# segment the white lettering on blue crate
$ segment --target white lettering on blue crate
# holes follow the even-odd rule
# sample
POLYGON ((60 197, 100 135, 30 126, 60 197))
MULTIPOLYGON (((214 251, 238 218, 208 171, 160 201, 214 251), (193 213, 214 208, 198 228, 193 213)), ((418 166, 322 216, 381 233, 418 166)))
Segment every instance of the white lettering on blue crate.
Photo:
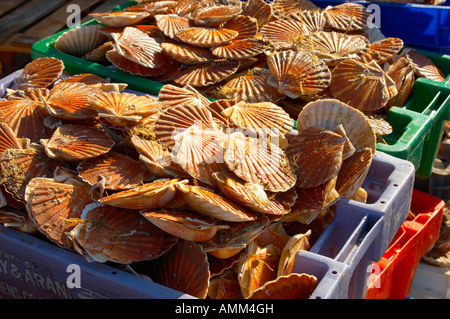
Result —
POLYGON ((379 5, 375 4, 371 4, 367 6, 366 11, 371 13, 367 19, 367 27, 370 28, 376 28, 380 29, 381 27, 381 9, 379 5))
POLYGON ((67 278, 66 283, 66 284, 69 289, 76 288, 81 288, 81 270, 79 265, 75 264, 69 264, 66 269, 66 272, 71 273, 67 278))

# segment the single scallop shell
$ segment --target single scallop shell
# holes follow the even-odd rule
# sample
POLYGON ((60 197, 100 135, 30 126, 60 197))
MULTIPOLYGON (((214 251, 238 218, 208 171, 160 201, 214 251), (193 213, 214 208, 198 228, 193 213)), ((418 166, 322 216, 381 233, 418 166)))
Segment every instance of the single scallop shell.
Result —
POLYGON ((419 77, 424 77, 431 80, 439 82, 444 82, 445 78, 441 70, 426 56, 418 51, 413 49, 407 48, 402 52, 401 56, 406 57, 413 67, 415 71, 415 74, 419 77))
POLYGON ((240 40, 251 39, 255 37, 257 33, 258 29, 257 23, 256 19, 249 16, 239 15, 226 22, 223 26, 225 29, 237 31, 238 35, 233 39, 233 42, 240 40))
POLYGON ((367 147, 371 148, 374 153, 376 149, 376 136, 369 122, 363 113, 351 107, 346 104, 335 99, 321 99, 307 104, 300 113, 297 120, 297 128, 299 132, 310 126, 319 126, 333 131, 339 124, 343 124, 347 137, 355 148, 356 151, 367 147))
POLYGON ((185 43, 173 42, 166 42, 161 44, 162 49, 175 60, 183 64, 187 65, 191 65, 200 64, 213 61, 215 57, 211 51, 211 50, 190 45, 185 43))
POLYGON ((344 138, 344 146, 343 150, 342 159, 344 160, 351 156, 355 152, 355 148, 347 136, 344 126, 341 124, 339 124, 336 128, 332 130, 334 132, 340 135, 344 138))
POLYGON ((200 26, 213 27, 217 27, 240 14, 242 10, 240 5, 229 4, 231 5, 213 5, 211 6, 198 8, 195 12, 192 19, 196 25, 200 26))
POLYGON ((180 105, 185 106, 188 104, 199 106, 205 106, 211 103, 210 101, 194 88, 191 86, 187 86, 181 87, 170 84, 165 84, 160 90, 158 94, 158 100, 161 102, 170 106, 175 106, 180 105))
POLYGON ((218 230, 229 228, 229 225, 223 224, 216 220, 188 210, 169 210, 165 209, 157 210, 146 209, 140 212, 149 221, 166 232, 181 239, 192 241, 204 241, 209 240, 214 237, 218 230))
POLYGON ((341 167, 343 159, 342 157, 345 140, 341 135, 318 126, 310 126, 305 128, 297 135, 289 141, 289 145, 286 151, 287 156, 291 159, 291 163, 295 165, 297 177, 297 186, 307 188, 317 186, 328 181, 332 178, 337 175, 341 167))
POLYGON ((370 43, 365 37, 358 35, 350 35, 343 33, 319 31, 305 36, 299 47, 302 50, 309 52, 323 61, 329 66, 335 66, 341 61, 347 59, 360 59, 360 55, 361 55, 368 51, 370 43))
POLYGON ((293 48, 296 44, 301 43, 305 35, 310 34, 306 27, 303 23, 293 19, 287 19, 285 20, 276 20, 268 23, 263 26, 260 30, 261 35, 264 41, 276 47, 280 47, 282 49, 289 49, 293 48))
POLYGON ((269 245, 273 245, 277 247, 281 252, 289 240, 292 236, 287 233, 285 228, 282 222, 273 222, 264 229, 254 240, 254 241, 258 246, 263 247, 269 245))
POLYGON ((284 152, 279 146, 271 143, 261 143, 257 138, 247 137, 241 132, 235 132, 221 139, 219 142, 223 149, 224 159, 230 170, 238 176, 248 182, 262 185, 265 190, 276 192, 284 192, 291 188, 296 182, 296 177, 284 152))
POLYGON ((367 22, 370 14, 363 5, 356 3, 343 3, 338 5, 326 7, 323 12, 327 22, 327 25, 334 29, 341 31, 351 31, 360 30, 367 26, 367 22))
POLYGON ((234 270, 232 269, 228 269, 221 274, 216 276, 212 276, 208 290, 208 297, 212 299, 241 299, 243 298, 238 280, 234 270))
POLYGON ((0 210, 0 223, 5 227, 16 229, 24 233, 34 235, 39 231, 36 227, 34 223, 30 218, 26 209, 17 209, 9 207, 2 207, 0 210))
MULTIPOLYGON (((25 139, 18 139, 15 134, 10 127, 6 123, 2 122, 0 124, 0 155, 5 151, 9 149, 22 149, 27 148, 25 144, 26 143, 25 139)), ((29 141, 28 139, 28 143, 29 145, 29 141)))
POLYGON ((187 203, 191 209, 199 213, 208 217, 230 222, 244 222, 254 220, 258 217, 256 214, 245 209, 224 197, 223 196, 201 187, 194 186, 183 184, 179 184, 175 187, 182 191, 187 203))
POLYGON ((196 27, 191 27, 177 32, 176 36, 180 41, 196 46, 209 48, 218 46, 226 44, 230 42, 238 35, 238 31, 222 28, 216 29, 218 28, 196 27))
POLYGON ((56 39, 55 44, 55 48, 60 51, 67 54, 78 57, 81 57, 95 49, 107 41, 107 37, 103 34, 98 31, 103 26, 97 25, 87 25, 85 26, 81 26, 70 29, 62 34, 56 39))
POLYGON ((82 58, 93 62, 101 63, 108 62, 107 58, 106 57, 106 53, 114 48, 114 43, 112 40, 106 42, 102 44, 98 47, 83 55, 82 58))
POLYGON ((299 12, 291 14, 288 18, 302 22, 310 34, 311 33, 325 30, 326 20, 322 11, 318 9, 312 10, 306 10, 299 12))
POLYGON ((235 40, 230 44, 225 45, 217 47, 212 50, 212 54, 219 58, 231 60, 242 60, 254 57, 264 52, 266 45, 262 41, 254 39, 244 39, 242 40, 235 40))
POLYGON ((104 262, 109 261, 122 264, 126 264, 158 258, 165 253, 177 242, 177 238, 159 229, 134 210, 113 207, 97 203, 93 203, 85 207, 80 217, 82 220, 74 229, 70 231, 69 235, 74 243, 74 249, 89 261, 104 262))
POLYGON ((132 188, 142 184, 148 174, 144 164, 125 155, 120 153, 110 151, 110 152, 100 156, 91 159, 87 159, 83 161, 78 165, 77 170, 80 177, 92 186, 100 184, 106 189, 113 190, 122 190, 132 188))
POLYGON ((309 239, 311 234, 311 230, 308 230, 305 234, 301 233, 293 235, 288 241, 285 246, 281 252, 277 269, 277 277, 288 275, 292 273, 296 255, 298 251, 303 250, 309 250, 311 247, 309 243, 309 239))
POLYGON ((273 13, 276 18, 280 19, 284 19, 292 14, 298 13, 303 11, 314 10, 319 8, 312 2, 308 0, 276 0, 271 3, 273 9, 273 13))
POLYGON ((271 20, 273 14, 272 11, 272 6, 268 3, 263 0, 249 0, 242 3, 242 10, 241 15, 253 17, 257 20, 258 29, 271 20))
POLYGON ((392 79, 383 71, 379 65, 372 61, 366 64, 353 59, 349 59, 341 62, 335 67, 331 73, 331 77, 330 90, 334 97, 351 106, 365 112, 378 110, 384 107, 392 97, 398 93, 396 86, 392 79))
POLYGON ((368 119, 370 124, 374 131, 376 135, 387 135, 392 133, 393 131, 391 124, 382 117, 377 115, 367 115, 367 119, 368 119))
POLYGON ((210 273, 208 267, 207 255, 201 245, 191 241, 179 240, 168 252, 156 260, 152 265, 151 277, 154 282, 200 299, 206 298, 209 285, 210 273))
POLYGON ((222 114, 226 116, 237 126, 244 129, 252 129, 257 132, 261 130, 266 131, 272 131, 276 134, 285 134, 291 131, 294 126, 294 120, 279 106, 271 102, 248 103, 242 101, 222 111, 222 114))
POLYGON ((258 69, 254 68, 251 72, 247 72, 242 74, 237 74, 231 77, 222 87, 220 91, 226 98, 238 101, 244 101, 249 103, 268 102, 276 102, 286 97, 286 95, 273 86, 267 83, 271 74, 268 69, 258 69))
POLYGON ((98 156, 106 153, 114 146, 114 141, 101 129, 97 127, 80 124, 65 124, 56 129, 50 139, 41 139, 40 141, 49 157, 65 161, 78 161, 98 156))
POLYGON ((391 99, 388 103, 386 107, 388 109, 393 106, 402 107, 410 97, 413 87, 415 80, 415 72, 413 67, 406 58, 402 57, 397 60, 391 65, 387 68, 386 73, 395 83, 398 90, 398 94, 391 99))
POLYGON ((72 243, 67 233, 72 230, 80 218, 82 211, 87 204, 92 203, 89 186, 75 178, 68 178, 62 181, 58 181, 50 178, 36 177, 29 181, 25 193, 26 207, 29 215, 38 229, 52 241, 63 247, 72 248, 72 243))
POLYGON ((249 299, 308 299, 317 287, 318 281, 316 277, 312 275, 292 273, 288 275, 277 277, 277 279, 268 282, 258 289, 253 292, 249 299))
MULTIPOLYGON (((83 73, 75 75, 60 80, 66 83, 81 83, 89 85, 93 85, 96 86, 102 90, 106 87, 116 87, 115 83, 111 83, 111 80, 108 78, 104 78, 92 73, 83 73)), ((123 86, 123 89, 128 85, 123 83, 120 86, 118 82, 118 88, 122 88, 123 86)))
POLYGON ((219 99, 210 103, 205 107, 210 111, 214 121, 219 127, 224 128, 228 128, 234 126, 226 116, 222 114, 222 111, 229 107, 230 107, 237 103, 236 100, 232 99, 219 99))
POLYGON ((24 68, 18 77, 14 79, 14 87, 20 90, 25 90, 28 88, 46 88, 50 86, 61 76, 64 69, 64 65, 62 61, 58 59, 51 57, 44 57, 42 58, 38 58, 26 64, 24 68))
POLYGON ((277 267, 281 253, 280 249, 273 245, 269 245, 262 247, 258 246, 253 240, 248 246, 247 252, 240 260, 238 266, 238 280, 240 284, 242 294, 244 298, 248 298, 254 291, 262 286, 267 282, 276 279, 277 275, 277 267))
POLYGON ((172 39, 177 39, 175 34, 179 31, 187 29, 195 26, 192 20, 185 17, 180 16, 176 14, 164 14, 162 15, 156 15, 155 18, 157 27, 167 36, 172 39))
POLYGON ((111 27, 123 27, 135 24, 141 21, 150 16, 150 13, 145 11, 124 11, 116 10, 118 11, 93 13, 89 13, 89 15, 102 24, 111 27))
POLYGON ((179 71, 179 74, 172 80, 176 83, 183 86, 188 85, 195 87, 202 87, 218 83, 226 79, 236 72, 241 64, 237 61, 215 61, 210 63, 205 63, 197 65, 189 66, 179 71))
POLYGON ((137 12, 141 11, 149 13, 149 17, 155 17, 155 15, 162 14, 166 13, 169 9, 178 3, 177 1, 171 0, 164 0, 160 1, 156 1, 139 3, 140 4, 129 6, 131 7, 124 8, 124 11, 137 12))
POLYGON ((268 65, 274 77, 269 83, 275 86, 282 91, 288 96, 292 98, 297 98, 304 95, 314 95, 328 87, 331 80, 331 73, 326 64, 322 61, 317 61, 310 53, 298 51, 298 52, 288 50, 279 52, 273 55, 268 58, 268 65))
POLYGON ((370 44, 369 51, 362 56, 361 59, 362 62, 367 63, 373 60, 379 65, 381 65, 386 62, 392 59, 396 55, 398 54, 403 47, 404 43, 400 38, 389 37, 389 38, 382 39, 374 42, 370 44))

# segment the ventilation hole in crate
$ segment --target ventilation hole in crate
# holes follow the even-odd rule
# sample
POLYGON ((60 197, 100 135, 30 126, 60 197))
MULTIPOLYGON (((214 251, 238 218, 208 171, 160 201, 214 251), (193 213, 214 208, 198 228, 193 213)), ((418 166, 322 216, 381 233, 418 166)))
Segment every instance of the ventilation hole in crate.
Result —
POLYGON ((323 299, 319 296, 316 296, 315 299, 323 299))
POLYGON ((381 204, 385 204, 385 201, 380 201, 381 204))
POLYGON ((335 270, 331 271, 332 274, 335 275, 339 272, 336 271, 335 270))
POLYGON ((398 184, 393 184, 394 187, 398 187, 398 184))
POLYGON ((116 271, 112 271, 111 274, 116 275, 118 273, 116 271))

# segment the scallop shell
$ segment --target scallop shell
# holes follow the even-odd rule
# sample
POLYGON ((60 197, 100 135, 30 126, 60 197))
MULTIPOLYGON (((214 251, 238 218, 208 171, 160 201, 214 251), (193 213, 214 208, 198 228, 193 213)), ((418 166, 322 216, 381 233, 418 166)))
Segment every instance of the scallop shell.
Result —
POLYGON ((229 107, 233 106, 237 103, 235 100, 231 99, 220 99, 213 102, 212 102, 205 107, 210 111, 214 121, 218 126, 224 128, 228 128, 233 126, 230 122, 228 118, 222 114, 222 111, 229 107))
POLYGON ((121 55, 114 49, 107 52, 106 55, 107 60, 113 65, 122 71, 130 73, 134 75, 145 76, 158 76, 165 73, 168 67, 172 66, 172 59, 166 54, 159 53, 157 58, 164 64, 157 68, 149 68, 142 65, 126 58, 121 55))
POLYGON ((162 49, 160 45, 157 41, 138 29, 131 27, 126 27, 120 35, 113 33, 112 35, 115 42, 115 48, 119 54, 132 61, 148 68, 157 68, 162 66, 166 63, 161 58, 162 49))
POLYGON ((77 170, 80 177, 85 181, 91 185, 98 185, 100 182, 105 189, 116 190, 122 190, 132 188, 141 185, 142 181, 147 177, 148 173, 144 165, 140 162, 120 153, 110 151, 109 153, 90 159, 85 160, 78 165, 77 170))
POLYGON ((14 87, 20 90, 25 90, 28 88, 46 88, 50 86, 61 76, 64 69, 64 65, 62 61, 58 59, 51 57, 42 57, 34 60, 26 64, 23 70, 20 74, 14 81, 14 87))
POLYGON ((169 9, 166 13, 169 14, 177 14, 177 15, 191 19, 195 11, 196 10, 200 7, 202 3, 200 1, 192 0, 180 0, 177 4, 169 9))
POLYGON ((296 167, 297 181, 297 186, 306 188, 310 187, 314 187, 326 182, 338 174, 343 160, 342 156, 345 140, 341 135, 324 128, 316 126, 305 127, 297 136, 290 140, 286 153, 296 167))
POLYGON ((319 31, 305 36, 302 42, 299 46, 300 49, 309 52, 323 61, 329 66, 335 66, 341 61, 347 59, 355 59, 359 60, 361 55, 368 51, 370 43, 364 36, 356 35, 350 35, 343 33, 319 31))
POLYGON ((203 130, 195 125, 193 125, 174 137, 175 141, 175 145, 172 150, 172 154, 176 163, 195 179, 207 184, 214 186, 216 182, 212 175, 214 172, 227 170, 227 166, 223 162, 223 156, 222 149, 216 144, 216 140, 224 135, 224 132, 213 130, 203 130))
POLYGON ((371 148, 366 148, 358 151, 350 157, 343 162, 343 163, 336 182, 336 189, 340 196, 351 199, 356 193, 361 186, 365 179, 368 173, 370 166, 372 162, 373 154, 371 148))
POLYGON ((193 21, 185 17, 179 16, 176 14, 165 14, 163 15, 156 15, 155 18, 157 26, 164 34, 172 39, 177 39, 175 34, 179 31, 187 29, 194 26, 193 21))
POLYGON ((9 149, 19 149, 26 148, 21 140, 18 139, 10 127, 5 123, 1 122, 0 125, 0 156, 5 151, 9 149))
POLYGON ((376 136, 369 122, 363 113, 351 107, 346 104, 335 99, 324 99, 312 102, 311 102, 306 105, 299 115, 297 121, 297 128, 299 132, 310 126, 320 126, 333 131, 339 124, 343 125, 348 138, 357 151, 358 150, 368 147, 372 150, 373 154, 376 149, 376 136))
POLYGON ((238 35, 237 31, 221 28, 220 29, 203 27, 192 27, 182 30, 178 31, 176 34, 176 38, 183 42, 196 46, 209 48, 218 46, 226 44, 230 42, 238 35))
POLYGON ((123 27, 135 24, 141 21, 150 16, 150 13, 145 11, 122 11, 116 10, 118 11, 93 13, 89 13, 89 15, 102 24, 111 27, 123 27))
POLYGON ((345 139, 344 143, 343 153, 342 157, 344 161, 346 159, 355 153, 355 148, 347 136, 343 125, 341 124, 340 124, 332 131, 340 135, 345 139))
POLYGON ((114 42, 112 41, 107 41, 99 46, 99 47, 95 48, 89 52, 83 55, 82 58, 93 62, 102 63, 107 62, 106 53, 114 48, 114 42))
POLYGON ((270 21, 273 15, 272 10, 272 6, 268 3, 262 0, 249 0, 242 3, 242 9, 241 15, 253 17, 257 20, 258 29, 270 21))
POLYGON ((289 240, 292 236, 287 233, 284 227, 282 222, 274 222, 269 225, 255 238, 254 242, 261 247, 269 245, 273 245, 277 247, 281 252, 289 240))
POLYGON ((175 145, 174 137, 194 124, 203 129, 216 129, 217 126, 214 121, 210 112, 206 107, 193 104, 187 104, 185 105, 174 106, 164 110, 155 123, 155 132, 156 136, 161 143, 170 149, 175 145))
POLYGON ((276 102, 286 97, 286 95, 278 90, 277 88, 267 83, 268 79, 270 76, 270 71, 266 69, 253 69, 253 71, 233 76, 231 78, 227 83, 222 86, 220 92, 229 99, 251 103, 266 102, 276 102))
POLYGON ((90 194, 90 187, 77 179, 69 178, 63 181, 57 181, 54 179, 37 177, 29 181, 25 193, 26 207, 29 215, 38 229, 52 241, 63 247, 72 248, 72 243, 67 233, 72 230, 80 218, 82 211, 86 205, 92 202, 90 194))
POLYGON ((99 88, 81 83, 70 83, 60 82, 55 84, 49 97, 45 103, 46 108, 51 115, 57 118, 70 120, 73 119, 77 120, 78 119, 92 119, 97 117, 97 112, 88 106, 88 97, 99 94, 101 90, 99 88))
POLYGON ((176 106, 178 105, 185 106, 188 104, 201 107, 210 104, 210 101, 194 88, 190 86, 181 87, 169 84, 165 84, 161 89, 158 94, 158 100, 161 102, 170 106, 176 106))
POLYGON ((331 73, 331 77, 330 90, 334 97, 351 106, 365 112, 378 110, 384 107, 392 97, 398 93, 396 86, 392 79, 381 69, 379 65, 372 61, 368 65, 353 59, 349 59, 339 63, 331 73))
POLYGON ((131 7, 124 8, 124 11, 137 12, 141 11, 149 13, 149 17, 154 17, 155 15, 162 14, 166 13, 169 9, 178 3, 177 1, 169 0, 161 0, 163 1, 158 1, 146 2, 135 5, 129 6, 131 7))
POLYGON ((26 99, 21 99, 19 100, 14 100, 0 101, 0 117, 3 123, 7 124, 18 138, 28 138, 32 142, 38 142, 41 137, 50 137, 53 131, 44 125, 44 119, 49 115, 42 103, 26 99))
POLYGON ((247 253, 240 259, 238 267, 238 280, 240 284, 242 294, 244 298, 248 298, 254 291, 262 286, 267 282, 276 279, 277 275, 277 269, 278 263, 281 253, 280 249, 273 245, 268 245, 264 247, 260 247, 253 241, 248 246, 247 253))
POLYGON ((2 207, 0 210, 0 223, 5 227, 13 228, 18 230, 24 233, 35 235, 38 231, 35 225, 29 217, 27 210, 23 209, 16 209, 8 207, 2 207))
POLYGON ((400 58, 387 68, 386 73, 395 83, 398 90, 398 94, 389 101, 386 107, 389 108, 395 105, 395 106, 402 107, 406 102, 409 98, 411 94, 415 80, 415 74, 413 66, 409 62, 405 57, 400 58))
MULTIPOLYGON (((93 85, 96 86, 102 90, 103 90, 104 85, 105 87, 110 85, 114 87, 115 87, 116 83, 110 83, 110 79, 108 78, 103 78, 97 75, 90 73, 82 73, 66 78, 65 77, 62 81, 66 83, 81 83, 89 85, 93 85)), ((123 84, 119 87, 123 86, 123 90, 127 85, 128 84, 123 84)), ((119 83, 117 83, 117 85, 119 85, 119 83)))
POLYGON ((309 34, 309 31, 303 23, 296 20, 290 19, 284 20, 278 20, 270 22, 264 25, 260 30, 261 35, 264 41, 276 47, 280 47, 282 49, 289 49, 294 48, 296 44, 301 43, 305 35, 309 34))
MULTIPOLYGON (((122 191, 117 192, 108 196, 100 198, 97 202, 116 207, 139 210, 142 209, 150 209, 162 207, 172 201, 175 195, 176 191, 175 185, 181 181, 177 179, 161 179, 141 185, 122 191)), ((186 179, 183 183, 188 183, 186 179)))
POLYGON ((183 43, 170 42, 166 42, 161 44, 162 49, 175 60, 183 64, 187 65, 191 65, 200 64, 213 61, 215 57, 210 50, 206 48, 202 48, 183 43))
POLYGON ((389 37, 381 40, 379 40, 370 44, 369 51, 362 56, 361 59, 362 62, 367 63, 371 61, 375 61, 379 66, 386 62, 392 59, 391 58, 398 54, 403 47, 404 43, 400 38, 389 37))
POLYGON ((87 25, 85 26, 81 26, 70 29, 58 37, 55 42, 55 48, 60 51, 67 54, 78 57, 81 57, 88 53, 97 48, 102 44, 107 41, 107 37, 99 32, 99 29, 103 27, 99 25, 87 25))
POLYGON ((101 129, 97 127, 79 124, 66 124, 57 128, 50 139, 41 139, 41 143, 45 148, 46 153, 50 158, 54 158, 58 160, 69 161, 78 161, 98 156, 106 153, 114 146, 114 141, 101 129))
POLYGON ((325 8, 323 12, 327 22, 327 25, 334 29, 341 31, 351 31, 360 30, 366 27, 368 19, 370 16, 370 14, 363 5, 355 3, 343 3, 338 5, 332 6, 325 8))
POLYGON ((251 39, 255 37, 257 33, 258 29, 257 24, 257 20, 249 16, 239 15, 226 22, 223 26, 225 29, 237 31, 238 35, 233 39, 233 42, 240 40, 251 39))
POLYGON ((257 219, 251 221, 235 223, 230 223, 230 228, 219 230, 213 238, 207 241, 200 242, 205 252, 219 259, 226 259, 234 256, 238 254, 247 247, 247 245, 253 241, 265 228, 269 223, 269 218, 264 215, 260 215, 257 219))
POLYGON ((189 241, 179 240, 175 246, 160 258, 158 258, 152 266, 151 277, 154 282, 200 299, 206 298, 209 285, 210 273, 208 267, 207 255, 199 244, 189 241))
POLYGON ((216 220, 187 210, 168 210, 164 209, 160 210, 152 210, 146 209, 140 212, 149 221, 166 232, 181 239, 193 241, 204 241, 209 240, 214 237, 218 230, 229 228, 229 225, 222 224, 216 220))
POLYGON ((240 14, 242 10, 240 5, 229 4, 231 5, 213 5, 211 6, 198 8, 195 12, 192 18, 195 24, 199 26, 212 27, 217 27, 240 14))
POLYGON ((258 184, 263 186, 265 190, 276 192, 284 192, 291 188, 296 182, 296 177, 292 171, 290 164, 283 150, 275 144, 269 143, 260 143, 258 139, 244 136, 241 132, 235 132, 223 138, 219 141, 223 150, 225 162, 231 171, 244 180, 248 182, 258 184))
POLYGON ((244 222, 257 219, 257 215, 243 208, 231 201, 218 194, 204 188, 183 184, 179 184, 175 187, 182 191, 187 203, 191 209, 205 216, 228 222, 244 222))
POLYGON ((257 132, 261 130, 267 132, 271 131, 277 134, 285 134, 291 131, 294 126, 294 120, 279 106, 271 102, 264 102, 254 103, 240 102, 222 111, 222 114, 226 116, 237 126, 244 129, 251 129, 257 132))
POLYGON ((303 250, 309 250, 311 247, 309 243, 309 239, 311 234, 311 230, 309 230, 304 234, 300 233, 294 235, 290 238, 281 252, 277 269, 277 277, 288 275, 292 273, 296 255, 298 251, 303 250))
POLYGON ((122 264, 126 264, 158 258, 165 253, 177 242, 177 238, 159 229, 134 210, 131 210, 108 206, 103 204, 93 203, 85 207, 81 215, 82 222, 77 225, 69 234, 74 243, 75 250, 85 257, 88 261, 105 262, 109 261, 122 264))
POLYGON ((304 95, 314 95, 327 88, 331 80, 331 73, 326 64, 322 61, 316 61, 313 55, 305 52, 285 51, 281 51, 268 58, 268 65, 275 78, 271 81, 269 79, 269 84, 276 86, 279 90, 283 91, 286 95, 292 98, 297 98, 304 95))
POLYGON ((237 61, 217 61, 209 63, 205 63, 197 65, 189 66, 184 69, 180 70, 180 71, 177 77, 172 80, 178 84, 183 86, 188 85, 195 87, 202 87, 218 83, 226 79, 236 72, 241 64, 237 61))
POLYGON ((441 70, 427 57, 423 54, 418 51, 413 49, 407 48, 402 52, 401 56, 406 57, 413 67, 416 75, 419 77, 424 77, 433 81, 444 82, 445 78, 441 70))
POLYGON ((208 290, 208 297, 212 299, 242 299, 243 297, 241 292, 239 283, 237 279, 237 276, 233 270, 226 270, 223 274, 216 276, 212 276, 208 290))
POLYGON ((273 13, 275 17, 279 19, 283 19, 289 16, 294 13, 298 13, 303 11, 310 10, 319 9, 315 4, 308 0, 276 0, 272 2, 273 13))
POLYGON ((317 278, 313 275, 292 273, 285 276, 281 276, 274 280, 268 282, 258 289, 253 292, 249 299, 308 299, 312 295, 318 284, 317 278))
POLYGON ((325 30, 326 20, 322 11, 318 9, 313 10, 306 10, 296 13, 290 15, 289 18, 295 20, 302 22, 310 34, 311 33, 325 30))
POLYGON ((217 47, 212 50, 212 54, 220 58, 231 60, 242 60, 254 57, 264 52, 266 45, 262 41, 254 39, 244 39, 242 40, 235 40, 230 44, 225 45, 217 47))
POLYGON ((386 121, 383 117, 375 115, 367 115, 367 119, 368 119, 376 135, 387 135, 391 133, 392 133, 393 129, 390 123, 386 121))

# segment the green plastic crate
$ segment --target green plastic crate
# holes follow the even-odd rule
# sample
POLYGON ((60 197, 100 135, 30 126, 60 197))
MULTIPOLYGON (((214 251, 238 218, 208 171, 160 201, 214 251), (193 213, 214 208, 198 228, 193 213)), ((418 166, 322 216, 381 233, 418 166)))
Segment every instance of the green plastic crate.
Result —
MULTIPOLYGON (((414 86, 413 95, 403 107, 392 107, 388 114, 388 121, 393 127, 393 133, 386 137, 387 144, 378 143, 377 146, 379 150, 399 158, 407 160, 413 163, 416 169, 416 178, 425 179, 430 176, 442 134, 445 120, 449 118, 450 106, 449 94, 450 88, 450 81, 446 83, 440 83, 422 78, 417 80, 414 86)), ((84 73, 93 73, 103 77, 108 78, 115 82, 127 83, 129 89, 157 95, 164 84, 142 77, 132 75, 128 73, 66 54, 54 48, 54 44, 57 38, 67 30, 64 30, 37 42, 32 47, 32 59, 51 56, 63 61, 67 72, 75 74, 84 73)), ((450 78, 450 56, 422 50, 417 50, 430 58, 447 76, 448 81, 450 78)), ((129 1, 113 9, 118 10, 128 7, 138 2, 129 1)), ((91 20, 83 25, 97 24, 96 20, 91 20)))

